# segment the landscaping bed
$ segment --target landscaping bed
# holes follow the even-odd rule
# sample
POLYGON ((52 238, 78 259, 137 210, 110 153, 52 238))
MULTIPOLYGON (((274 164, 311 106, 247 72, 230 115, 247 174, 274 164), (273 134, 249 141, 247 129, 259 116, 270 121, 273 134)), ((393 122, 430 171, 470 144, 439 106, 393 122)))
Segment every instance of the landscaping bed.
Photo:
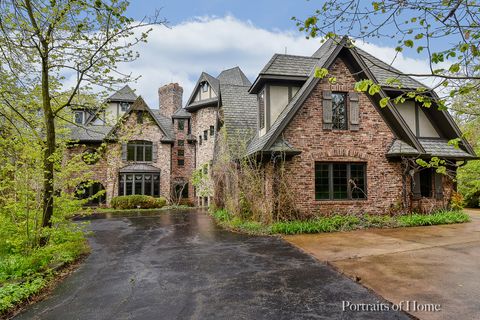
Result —
POLYGON ((243 220, 230 214, 225 210, 216 210, 211 212, 211 214, 218 224, 227 229, 239 232, 262 235, 315 233, 345 231, 370 228, 389 228, 406 227, 461 223, 470 221, 469 215, 463 211, 455 210, 443 210, 430 214, 419 214, 415 213, 406 215, 393 216, 381 215, 370 215, 366 214, 361 216, 347 215, 335 215, 328 217, 321 217, 309 220, 301 221, 293 221, 275 222, 271 224, 264 224, 254 221, 243 220))
POLYGON ((48 243, 43 246, 39 246, 28 249, 30 250, 18 249, 24 247, 20 242, 24 240, 21 236, 11 236, 1 239, 0 249, 0 317, 6 317, 10 315, 22 305, 31 301, 58 280, 58 277, 89 252, 89 247, 85 238, 85 233, 81 227, 70 223, 69 226, 58 229, 54 229, 50 230, 48 243))

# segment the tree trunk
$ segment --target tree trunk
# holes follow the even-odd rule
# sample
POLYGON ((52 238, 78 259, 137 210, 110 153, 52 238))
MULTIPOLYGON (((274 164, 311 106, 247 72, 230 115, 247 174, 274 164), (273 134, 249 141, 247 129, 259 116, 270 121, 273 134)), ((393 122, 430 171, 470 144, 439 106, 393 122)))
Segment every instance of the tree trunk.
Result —
POLYGON ((44 168, 44 182, 43 205, 43 216, 42 227, 51 227, 52 225, 51 219, 53 214, 54 177, 54 163, 52 156, 55 152, 56 144, 54 116, 51 106, 51 99, 49 89, 48 57, 49 56, 42 57, 42 94, 44 118, 46 132, 45 141, 45 146, 43 164, 44 168))

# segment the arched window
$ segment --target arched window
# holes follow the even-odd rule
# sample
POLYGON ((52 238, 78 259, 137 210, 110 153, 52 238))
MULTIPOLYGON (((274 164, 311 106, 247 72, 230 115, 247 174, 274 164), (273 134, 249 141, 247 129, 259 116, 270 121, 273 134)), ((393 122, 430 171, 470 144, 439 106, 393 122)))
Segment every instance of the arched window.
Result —
POLYGON ((87 199, 88 201, 86 205, 94 206, 106 203, 106 198, 105 189, 103 185, 99 182, 86 181, 79 184, 75 190, 75 194, 78 199, 83 199, 83 200, 87 199))
POLYGON ((152 142, 148 141, 130 141, 127 145, 127 161, 150 162, 153 160, 153 146, 152 142))

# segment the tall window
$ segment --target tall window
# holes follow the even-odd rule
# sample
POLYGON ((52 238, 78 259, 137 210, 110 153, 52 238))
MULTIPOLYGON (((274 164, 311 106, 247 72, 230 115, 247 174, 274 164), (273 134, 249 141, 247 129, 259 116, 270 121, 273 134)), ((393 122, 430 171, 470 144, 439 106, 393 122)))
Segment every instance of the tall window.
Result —
POLYGON ((432 197, 433 193, 432 190, 433 192, 432 184, 433 186, 432 179, 432 170, 426 169, 422 170, 419 174, 420 176, 420 192, 422 197, 432 197))
POLYGON ((178 122, 178 130, 180 131, 184 131, 184 119, 179 119, 178 122))
POLYGON ((210 126, 210 136, 213 136, 215 131, 215 130, 214 126, 210 126))
POLYGON ((184 140, 178 140, 177 144, 178 144, 179 147, 183 147, 184 145, 184 140))
POLYGON ((120 174, 119 181, 119 195, 143 195, 160 196, 160 173, 126 173, 124 174, 120 174))
POLYGON ((203 138, 206 142, 208 138, 208 131, 206 130, 204 130, 203 137, 203 138))
POLYGON ((147 162, 152 161, 153 155, 153 147, 152 142, 146 141, 132 141, 127 144, 127 160, 130 161, 136 161, 143 162, 141 161, 147 162))
POLYGON ((332 94, 332 129, 346 130, 348 129, 347 116, 346 93, 340 93, 336 92, 332 94))
POLYGON ((84 122, 84 111, 75 111, 74 116, 74 122, 77 124, 83 124, 84 122))
POLYGON ((365 163, 323 163, 319 162, 315 164, 315 200, 343 200, 366 199, 366 167, 365 163))
POLYGON ((259 112, 259 129, 261 129, 265 128, 265 90, 263 90, 258 94, 259 112))
POLYGON ((199 135, 199 145, 202 145, 202 137, 203 136, 199 135))

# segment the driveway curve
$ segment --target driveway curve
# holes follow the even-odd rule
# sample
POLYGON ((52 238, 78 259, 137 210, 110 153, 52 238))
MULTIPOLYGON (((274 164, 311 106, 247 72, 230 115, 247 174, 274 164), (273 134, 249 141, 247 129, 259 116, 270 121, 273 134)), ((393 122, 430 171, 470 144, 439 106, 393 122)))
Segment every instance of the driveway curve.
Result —
POLYGON ((176 211, 145 215, 92 219, 90 226, 93 233, 89 240, 93 251, 83 265, 57 287, 49 298, 34 305, 14 319, 229 319, 409 319, 405 313, 390 311, 376 312, 342 311, 342 302, 373 304, 386 303, 382 298, 280 239, 275 237, 255 237, 225 231, 216 226, 204 212, 191 210, 186 212, 176 211))

